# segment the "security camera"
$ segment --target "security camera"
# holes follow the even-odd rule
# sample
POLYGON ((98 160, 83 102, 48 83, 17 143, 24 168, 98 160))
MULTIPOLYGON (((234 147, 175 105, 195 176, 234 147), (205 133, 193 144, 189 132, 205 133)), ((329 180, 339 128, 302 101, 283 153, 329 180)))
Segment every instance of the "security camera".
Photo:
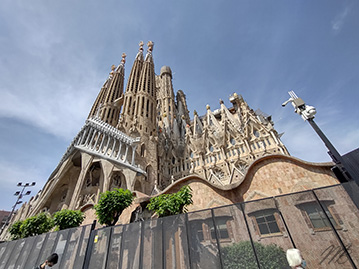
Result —
POLYGON ((285 107, 288 103, 293 101, 293 98, 292 97, 290 98, 282 104, 282 107, 285 107))

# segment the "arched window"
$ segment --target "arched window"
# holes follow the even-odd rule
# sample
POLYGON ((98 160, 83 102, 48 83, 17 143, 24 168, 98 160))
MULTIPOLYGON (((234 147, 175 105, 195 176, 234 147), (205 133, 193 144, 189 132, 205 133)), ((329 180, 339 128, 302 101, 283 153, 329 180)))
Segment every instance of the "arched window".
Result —
POLYGON ((140 153, 141 157, 144 157, 145 155, 145 144, 143 144, 141 145, 141 149, 140 153))

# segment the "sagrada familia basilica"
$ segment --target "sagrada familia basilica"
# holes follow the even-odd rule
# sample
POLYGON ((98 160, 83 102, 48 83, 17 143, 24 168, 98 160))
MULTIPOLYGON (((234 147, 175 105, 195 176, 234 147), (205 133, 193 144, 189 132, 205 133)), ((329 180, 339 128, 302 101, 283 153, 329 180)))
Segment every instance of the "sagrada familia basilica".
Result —
POLYGON ((64 155, 41 191, 27 203, 19 209, 15 219, 23 219, 44 211, 52 213, 65 208, 85 211, 87 224, 94 219, 93 208, 102 192, 116 188, 128 189, 136 193, 137 197, 150 197, 157 194, 174 192, 187 183, 192 187, 194 204, 189 210, 195 210, 287 193, 338 183, 331 170, 332 163, 317 164, 306 162, 290 156, 278 133, 274 128, 272 118, 259 110, 252 110, 240 94, 234 93, 228 98, 232 106, 226 107, 223 101, 219 101, 219 107, 213 111, 208 104, 206 115, 200 116, 194 110, 192 119, 188 109, 185 92, 179 90, 175 93, 172 82, 172 72, 170 67, 164 65, 160 70, 160 74, 156 75, 152 51, 154 44, 150 40, 147 44, 147 51, 144 56, 144 44, 140 41, 138 53, 135 58, 125 87, 125 70, 126 54, 122 55, 121 63, 117 66, 113 66, 109 76, 103 85, 91 109, 85 124, 73 140, 64 155))

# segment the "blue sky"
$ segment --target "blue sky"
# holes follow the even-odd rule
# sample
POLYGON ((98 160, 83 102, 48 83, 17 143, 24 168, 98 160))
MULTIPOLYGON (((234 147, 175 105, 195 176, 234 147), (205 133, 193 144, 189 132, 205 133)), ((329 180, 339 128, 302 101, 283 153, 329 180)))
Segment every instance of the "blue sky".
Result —
POLYGON ((340 152, 344 154, 359 146, 359 90, 359 1, 292 1, 238 0, 216 1, 189 0, 173 1, 96 1, 90 0, 68 1, 29 1, 3 0, 0 4, 0 174, 1 178, 0 209, 9 210, 15 201, 13 194, 17 189, 16 182, 37 182, 33 194, 43 186, 73 138, 81 128, 98 93, 110 70, 112 64, 119 64, 123 52, 127 53, 126 76, 128 76, 140 41, 154 40, 154 56, 156 73, 164 65, 170 66, 174 75, 173 83, 176 91, 180 89, 185 92, 191 116, 195 108, 202 116, 208 103, 213 110, 219 107, 220 98, 229 106, 228 96, 234 92, 240 93, 253 109, 259 108, 272 116, 278 133, 284 132, 282 139, 291 154, 306 161, 319 162, 330 161, 326 148, 308 124, 295 114, 291 106, 282 109, 281 104, 289 98, 288 91, 293 90, 309 104, 317 108, 316 122, 340 152))

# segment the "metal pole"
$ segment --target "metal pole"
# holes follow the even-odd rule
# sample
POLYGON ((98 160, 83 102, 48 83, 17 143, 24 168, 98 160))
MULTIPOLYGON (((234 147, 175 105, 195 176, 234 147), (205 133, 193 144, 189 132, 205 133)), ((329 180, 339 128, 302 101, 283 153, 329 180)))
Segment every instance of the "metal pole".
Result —
POLYGON ((30 185, 29 183, 25 183, 23 186, 22 183, 20 183, 17 185, 23 187, 17 199, 15 204, 13 205, 12 210, 6 220, 4 224, 1 229, 0 233, 1 235, 3 231, 10 221, 13 214, 17 205, 19 204, 19 200, 23 197, 23 193, 25 189, 25 188, 30 187, 35 185, 35 182, 34 182, 30 185))
POLYGON ((218 236, 219 238, 219 233, 216 225, 214 211, 215 210, 211 209, 212 223, 213 221, 214 228, 216 239, 217 246, 218 250, 219 258, 221 266, 221 268, 225 268, 224 267, 221 254, 221 249, 220 242, 218 236))
POLYGON ((188 226, 188 213, 186 213, 185 216, 185 224, 187 240, 188 257, 189 263, 189 269, 192 269, 191 251, 190 242, 190 238, 188 226))
POLYGON ((112 245, 111 243, 113 232, 114 227, 110 227, 110 233, 108 237, 108 243, 107 250, 105 256, 105 267, 103 268, 108 268, 108 265, 109 261, 108 261, 111 250, 111 245, 112 245))
POLYGON ((162 245, 162 269, 165 269, 166 267, 166 255, 165 240, 164 223, 164 221, 162 217, 161 220, 161 225, 162 231, 161 233, 162 237, 161 235, 162 239, 161 237, 162 245))
POLYGON ((276 208, 278 210, 279 214, 287 232, 291 242, 294 248, 296 248, 296 246, 289 230, 285 220, 282 214, 282 213, 279 208, 278 201, 277 202, 276 197, 273 197, 276 208))
POLYGON ((329 150, 329 154, 332 159, 336 165, 343 177, 344 177, 345 181, 349 181, 354 180, 359 186, 359 177, 358 173, 349 166, 345 162, 343 158, 316 124, 314 121, 314 116, 316 113, 316 109, 313 107, 305 104, 305 102, 300 98, 292 91, 288 92, 291 97, 281 105, 285 107, 290 101, 295 109, 295 113, 299 114, 304 120, 309 122, 309 123, 322 140, 326 146, 329 150))
POLYGON ((96 231, 94 230, 96 226, 96 220, 94 220, 91 226, 91 229, 88 241, 88 245, 87 243, 85 254, 83 266, 83 267, 81 268, 86 269, 89 267, 90 262, 91 254, 93 247, 94 243, 95 233, 96 231))
POLYGON ((13 205, 12 210, 6 220, 3 226, 2 225, 1 234, 2 232, 8 224, 8 223, 10 220, 13 213, 14 212, 17 205, 19 201, 22 197, 23 192, 25 188, 25 187, 24 185, 23 189, 22 189, 20 194, 17 199, 15 204, 13 205))
POLYGON ((123 250, 125 242, 124 243, 124 238, 126 230, 127 229, 129 224, 125 225, 122 225, 121 238, 120 250, 119 259, 119 267, 117 268, 122 268, 123 262, 123 250))
POLYGON ((245 222, 246 226, 250 239, 251 244, 254 254, 257 264, 259 269, 261 268, 257 253, 255 248, 253 240, 249 227, 245 212, 244 213, 244 209, 242 203, 239 203, 239 206, 242 212, 245 222))
POLYGON ((344 161, 342 157, 336 149, 325 135, 321 130, 317 124, 315 123, 313 118, 311 118, 307 120, 312 127, 318 135, 322 140, 329 151, 328 153, 331 157, 334 163, 336 163, 341 172, 348 182, 349 181, 354 179, 355 181, 359 180, 354 177, 355 173, 351 171, 347 171, 351 169, 348 167, 344 167, 344 161))
POLYGON ((140 232, 140 245, 139 262, 139 268, 142 269, 143 267, 143 263, 144 247, 144 221, 140 222, 141 227, 140 232))

